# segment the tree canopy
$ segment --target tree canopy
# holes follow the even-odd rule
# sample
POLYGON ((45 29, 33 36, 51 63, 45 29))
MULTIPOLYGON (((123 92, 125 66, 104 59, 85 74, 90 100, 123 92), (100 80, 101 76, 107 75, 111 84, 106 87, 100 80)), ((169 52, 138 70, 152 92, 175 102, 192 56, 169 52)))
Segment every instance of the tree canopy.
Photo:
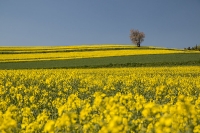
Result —
POLYGON ((144 33, 137 30, 131 29, 130 32, 130 38, 133 44, 136 44, 139 48, 140 46, 140 44, 144 41, 145 35, 144 33))

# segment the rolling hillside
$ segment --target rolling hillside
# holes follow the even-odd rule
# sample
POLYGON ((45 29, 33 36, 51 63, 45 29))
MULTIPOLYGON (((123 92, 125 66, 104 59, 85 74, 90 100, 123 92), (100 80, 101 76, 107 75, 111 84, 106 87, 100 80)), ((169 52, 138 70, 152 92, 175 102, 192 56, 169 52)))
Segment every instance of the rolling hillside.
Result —
POLYGON ((185 65, 200 65, 200 52, 188 51, 181 50, 177 49, 170 49, 164 48, 148 47, 144 46, 139 48, 134 46, 128 45, 95 45, 93 46, 79 46, 41 47, 0 47, 0 69, 26 69, 55 68, 84 68, 115 67, 125 67, 148 66, 164 66, 185 65))

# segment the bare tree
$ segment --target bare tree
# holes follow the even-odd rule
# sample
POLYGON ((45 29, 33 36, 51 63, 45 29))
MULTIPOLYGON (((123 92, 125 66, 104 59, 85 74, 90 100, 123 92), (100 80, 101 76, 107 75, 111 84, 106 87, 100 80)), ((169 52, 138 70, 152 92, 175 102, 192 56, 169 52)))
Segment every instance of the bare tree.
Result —
POLYGON ((130 38, 133 44, 136 44, 139 48, 142 41, 143 43, 145 36, 146 35, 142 32, 139 32, 138 30, 131 29, 133 30, 130 30, 130 38))

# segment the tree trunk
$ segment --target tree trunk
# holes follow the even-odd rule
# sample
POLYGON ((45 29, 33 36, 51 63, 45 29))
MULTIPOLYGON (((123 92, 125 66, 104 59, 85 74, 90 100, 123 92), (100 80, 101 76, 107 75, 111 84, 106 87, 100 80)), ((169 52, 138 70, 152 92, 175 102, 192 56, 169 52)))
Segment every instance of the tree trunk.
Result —
POLYGON ((138 42, 137 45, 137 47, 140 47, 140 42, 138 42))

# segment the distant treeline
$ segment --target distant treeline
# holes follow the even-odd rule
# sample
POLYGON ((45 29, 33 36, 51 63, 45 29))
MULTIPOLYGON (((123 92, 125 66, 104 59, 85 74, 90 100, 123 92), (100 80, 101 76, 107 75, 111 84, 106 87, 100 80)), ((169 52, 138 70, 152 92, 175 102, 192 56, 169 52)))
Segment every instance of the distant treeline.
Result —
POLYGON ((188 50, 196 50, 200 51, 200 43, 198 46, 196 43, 196 46, 185 48, 183 49, 188 50))

